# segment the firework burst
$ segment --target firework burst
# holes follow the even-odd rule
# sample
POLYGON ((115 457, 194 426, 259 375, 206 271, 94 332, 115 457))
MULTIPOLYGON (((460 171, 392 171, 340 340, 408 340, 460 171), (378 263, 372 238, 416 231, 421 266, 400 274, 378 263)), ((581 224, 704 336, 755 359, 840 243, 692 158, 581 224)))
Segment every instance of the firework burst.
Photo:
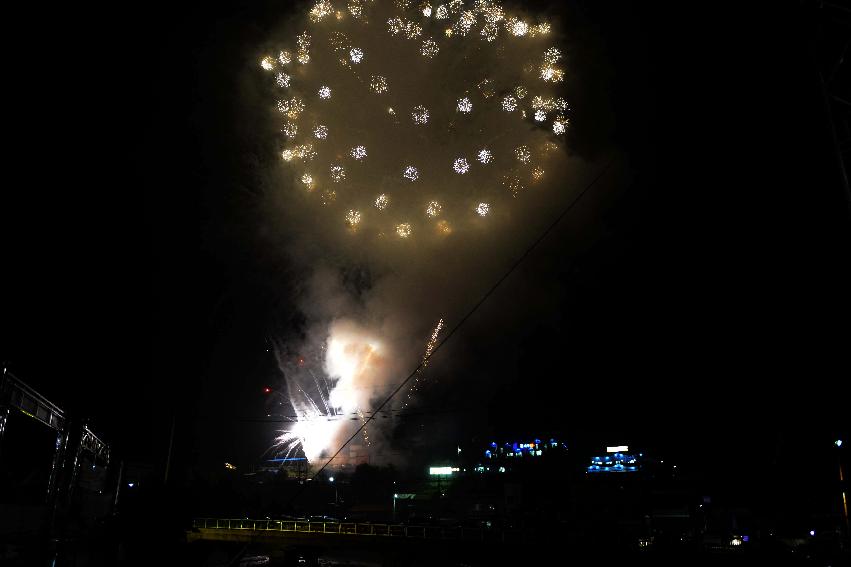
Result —
POLYGON ((362 235, 397 233, 402 241, 436 234, 422 225, 427 221, 413 212, 428 200, 418 191, 443 187, 448 195, 439 195, 444 220, 453 224, 453 234, 459 235, 475 218, 480 197, 499 205, 519 194, 519 183, 504 183, 504 179, 529 178, 527 166, 558 158, 558 154, 537 151, 534 137, 544 141, 565 134, 568 125, 566 101, 554 91, 554 85, 564 78, 563 51, 550 40, 550 24, 510 10, 493 0, 459 1, 436 5, 407 2, 349 0, 348 4, 319 0, 302 16, 302 31, 290 40, 283 37, 276 56, 263 55, 259 65, 288 96, 278 101, 278 110, 287 116, 281 155, 289 164, 306 158, 303 146, 310 137, 322 142, 307 153, 315 171, 330 171, 337 198, 329 201, 318 191, 314 197, 331 209, 340 208, 337 218, 352 226, 346 210, 362 211, 358 222, 362 235), (398 182, 382 185, 382 202, 376 201, 374 180, 382 179, 395 170, 404 172, 398 182), (396 210, 412 220, 401 222, 380 214, 391 199, 396 210), (448 163, 457 179, 450 179, 440 163, 448 163), (506 65, 505 50, 510 49, 515 66, 506 65), (292 60, 311 70, 298 74, 292 60), (404 182, 418 182, 420 190, 407 189, 404 182), (359 161, 363 163, 356 172, 347 166, 359 161), (476 156, 472 161, 458 155, 476 156))
MULTIPOLYGON (((282 168, 292 181, 292 195, 332 220, 346 242, 386 242, 400 250, 413 250, 426 239, 445 252, 454 242, 497 224, 524 192, 544 190, 543 172, 565 156, 552 148, 560 148, 569 123, 569 108, 557 89, 565 77, 564 54, 552 41, 550 24, 527 14, 515 13, 494 0, 457 0, 437 5, 399 0, 320 0, 307 8, 294 24, 298 34, 281 40, 272 53, 261 56, 254 72, 265 73, 270 83, 269 115, 280 138, 274 143, 282 168)), ((365 427, 374 398, 370 388, 389 379, 376 361, 390 357, 388 344, 366 328, 350 329, 335 321, 324 338, 323 378, 327 387, 308 391, 300 387, 302 371, 288 374, 289 400, 298 418, 277 439, 279 451, 287 456, 300 450, 311 463, 324 456, 345 436, 340 414, 353 415, 365 427)), ((406 408, 417 388, 445 324, 442 317, 433 329, 404 402, 406 408)), ((362 444, 370 446, 381 432, 362 427, 362 444)))

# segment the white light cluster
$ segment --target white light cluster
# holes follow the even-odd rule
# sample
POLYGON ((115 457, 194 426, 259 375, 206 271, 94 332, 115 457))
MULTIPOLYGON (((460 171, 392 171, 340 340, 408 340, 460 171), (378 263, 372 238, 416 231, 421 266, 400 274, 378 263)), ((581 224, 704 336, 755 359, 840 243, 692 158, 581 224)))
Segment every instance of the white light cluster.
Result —
POLYGON ((353 210, 349 210, 346 214, 346 221, 349 226, 354 227, 358 225, 361 220, 361 215, 359 211, 353 210))
POLYGON ((457 173, 462 175, 468 172, 470 168, 469 164, 465 158, 457 158, 453 163, 453 170, 457 173))
POLYGON ((363 16, 363 0, 349 0, 347 8, 350 14, 357 19, 361 19, 363 16))
POLYGON ((406 22, 405 29, 405 34, 407 39, 413 39, 420 36, 422 33, 422 28, 418 24, 411 22, 406 22))
POLYGON ((429 111, 423 105, 418 105, 413 108, 412 113, 412 118, 415 124, 423 125, 427 123, 429 118, 429 111))
POLYGON ((370 82, 370 88, 374 93, 378 94, 382 94, 388 91, 388 84, 387 80, 384 76, 376 75, 372 75, 370 82))
POLYGON ((526 35, 529 31, 529 25, 525 22, 516 18, 512 18, 507 21, 506 25, 508 32, 517 37, 521 37, 526 35))
POLYGON ((404 27, 403 20, 399 17, 393 17, 387 20, 388 30, 391 35, 397 35, 401 33, 404 27))
POLYGON ((475 25, 476 21, 475 15, 469 11, 465 11, 455 23, 452 28, 454 32, 462 36, 466 36, 469 32, 473 25, 475 25))
POLYGON ((546 63, 551 64, 555 64, 562 56, 561 51, 555 47, 551 47, 546 50, 544 55, 544 59, 546 63))
POLYGON ((334 12, 333 7, 327 0, 321 0, 315 4, 309 13, 310 18, 312 22, 316 22, 320 21, 334 12))
POLYGON ((310 160, 316 157, 316 153, 311 143, 305 143, 283 150, 282 157, 285 161, 291 161, 294 159, 310 160))
POLYGON ((545 66, 541 68, 540 76, 544 81, 553 82, 559 82, 563 80, 563 76, 564 74, 562 70, 549 66, 545 66))
POLYGON ((346 172, 344 167, 340 165, 335 165, 330 168, 330 174, 332 181, 338 183, 344 180, 346 176, 346 172))
POLYGON ((404 177, 412 182, 417 180, 419 176, 419 171, 413 166, 408 166, 404 169, 403 176, 404 177))
POLYGON ((309 63, 310 59, 309 53, 310 45, 310 35, 305 32, 297 37, 298 52, 297 53, 297 59, 300 64, 305 64, 309 63))
POLYGON ((437 44, 433 39, 427 39, 423 41, 421 49, 421 53, 424 57, 429 58, 433 58, 439 52, 439 48, 437 44))
POLYGON ((396 231, 397 235, 401 238, 407 238, 411 235, 412 231, 412 227, 410 223, 401 223, 396 226, 396 231))
POLYGON ((298 128, 297 123, 293 122, 286 122, 282 128, 282 131, 286 136, 291 138, 296 136, 298 128))

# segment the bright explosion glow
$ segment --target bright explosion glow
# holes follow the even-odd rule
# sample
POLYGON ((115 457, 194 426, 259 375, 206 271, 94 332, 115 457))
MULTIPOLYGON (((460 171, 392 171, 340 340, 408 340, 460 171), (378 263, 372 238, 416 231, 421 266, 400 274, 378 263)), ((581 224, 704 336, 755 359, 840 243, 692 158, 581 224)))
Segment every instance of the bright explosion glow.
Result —
MULTIPOLYGON (((567 103, 553 90, 565 78, 562 51, 550 43, 550 25, 526 14, 511 14, 495 0, 453 1, 438 5, 400 0, 318 0, 301 15, 297 35, 258 62, 278 91, 275 129, 283 134, 278 152, 302 194, 328 208, 336 222, 344 222, 350 239, 374 234, 399 246, 415 247, 420 239, 441 237, 446 243, 469 234, 469 227, 492 226, 504 214, 490 215, 491 209, 502 211, 530 185, 540 189, 547 160, 554 158, 569 124, 567 103), (428 66, 430 72, 413 72, 428 66)), ((377 387, 386 381, 382 364, 395 356, 376 333, 351 323, 335 322, 326 336, 323 367, 329 386, 309 394, 288 382, 290 401, 299 418, 277 438, 279 451, 287 455, 299 450, 314 463, 340 443, 348 420, 336 416, 354 414, 365 421, 377 387)), ((442 318, 426 345, 429 354, 443 325, 442 318)), ((364 429, 363 440, 368 446, 370 437, 364 429)))

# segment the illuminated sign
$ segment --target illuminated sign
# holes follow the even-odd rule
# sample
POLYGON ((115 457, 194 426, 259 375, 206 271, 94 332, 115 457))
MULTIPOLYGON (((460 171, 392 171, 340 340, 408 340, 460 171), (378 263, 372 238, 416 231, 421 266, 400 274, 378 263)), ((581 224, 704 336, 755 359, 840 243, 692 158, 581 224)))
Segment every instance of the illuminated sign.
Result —
POLYGON ((600 456, 595 456, 591 458, 591 464, 587 468, 587 473, 618 473, 637 472, 640 466, 639 460, 633 454, 624 454, 620 452, 616 452, 612 454, 600 456))
POLYGON ((618 446, 608 446, 605 450, 610 453, 615 453, 628 451, 628 446, 624 445, 620 445, 618 446))
POLYGON ((454 472, 458 472, 460 469, 457 467, 430 467, 429 472, 430 475, 450 475, 454 472))

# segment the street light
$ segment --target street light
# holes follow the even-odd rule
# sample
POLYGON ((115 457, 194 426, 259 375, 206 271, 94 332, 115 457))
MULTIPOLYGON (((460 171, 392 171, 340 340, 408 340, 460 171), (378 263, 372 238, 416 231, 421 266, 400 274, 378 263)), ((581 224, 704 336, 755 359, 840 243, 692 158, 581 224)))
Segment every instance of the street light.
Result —
POLYGON ((396 520, 396 501, 398 498, 398 493, 394 493, 393 498, 393 521, 395 524, 396 520))

